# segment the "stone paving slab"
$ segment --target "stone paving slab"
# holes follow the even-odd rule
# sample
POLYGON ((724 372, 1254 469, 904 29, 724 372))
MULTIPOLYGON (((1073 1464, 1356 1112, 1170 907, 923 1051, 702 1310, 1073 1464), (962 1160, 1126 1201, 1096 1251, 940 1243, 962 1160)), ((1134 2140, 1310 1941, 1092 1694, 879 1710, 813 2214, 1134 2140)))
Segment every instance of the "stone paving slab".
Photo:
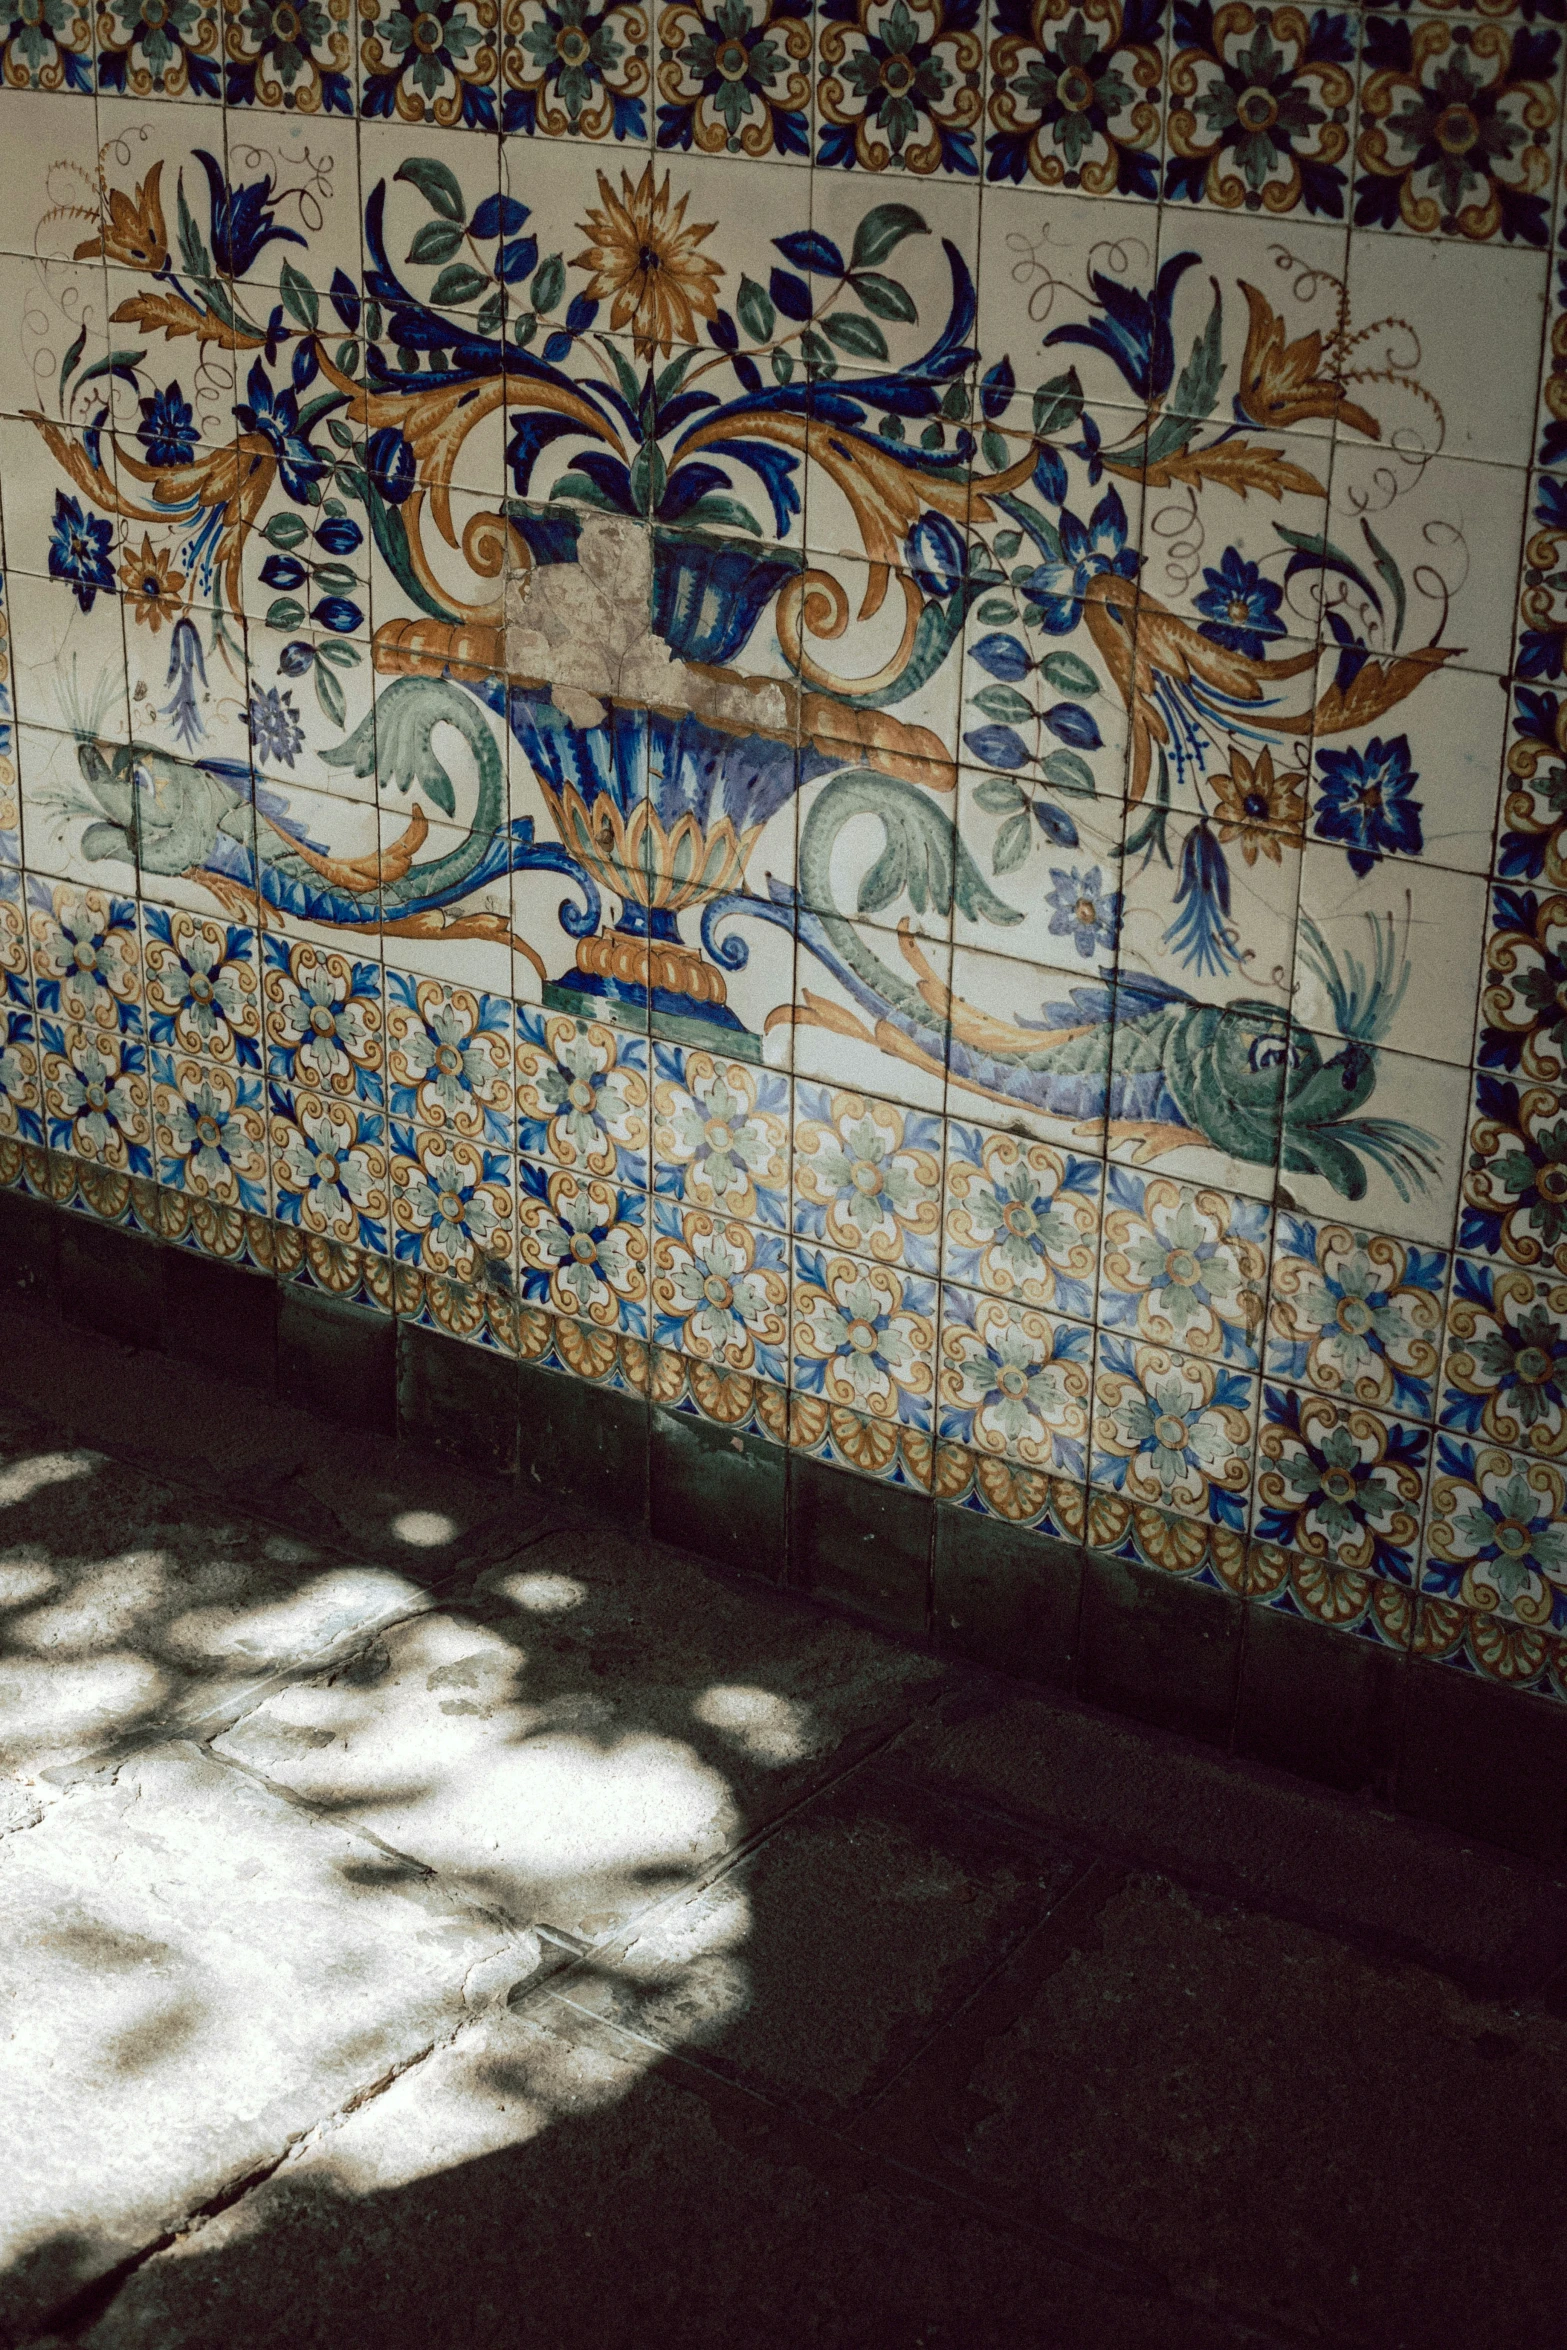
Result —
POLYGON ((106 1784, 76 1789, 32 1828, 0 1839, 0 1979, 6 2136, 14 2154, 0 2174, 0 2322, 14 2329, 185 2222, 200 2206, 281 2157, 293 2138, 371 2089, 537 1965, 537 1946, 507 1933, 366 1842, 188 1746, 144 1752, 106 1784))
POLYGON ((1028 2350, 1234 2350, 1258 2337, 1016 2235, 985 2213, 683 2066, 660 2066, 646 2044, 545 1997, 515 2015, 492 2015, 337 2129, 321 2135, 249 2198, 142 2268, 83 2342, 93 2350, 338 2350, 354 2340, 402 2350, 449 2342, 496 2350, 527 2340, 562 2350, 639 2350, 673 2342, 698 2350, 802 2350, 805 2345, 865 2345, 867 2350, 1028 2350))
POLYGON ((361 1664, 281 1688, 215 1741, 214 1750, 380 1837, 521 1922, 549 1924, 586 1943, 610 1939, 650 1905, 714 1864, 874 1738, 887 1738, 941 1681, 933 1661, 798 1604, 735 1589, 697 1563, 666 1551, 654 1559, 619 1535, 594 1531, 546 1535, 511 1565, 479 1576, 471 1607, 444 1609, 386 1632, 361 1664))

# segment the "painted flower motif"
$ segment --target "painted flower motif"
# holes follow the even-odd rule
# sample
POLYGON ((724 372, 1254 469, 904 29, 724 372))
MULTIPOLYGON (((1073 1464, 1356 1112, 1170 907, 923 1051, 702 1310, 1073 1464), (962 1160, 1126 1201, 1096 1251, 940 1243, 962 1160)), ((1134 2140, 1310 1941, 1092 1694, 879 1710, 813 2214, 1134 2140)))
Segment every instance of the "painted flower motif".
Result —
POLYGON ((207 1060, 231 1060, 248 1069, 260 1068, 253 930, 148 905, 144 908, 146 989, 149 1030, 154 1045, 199 1053, 207 1060))
POLYGON ((1272 1275, 1267 1368, 1271 1374, 1362 1403, 1425 1419, 1431 1417, 1447 1260, 1442 1254, 1389 1237, 1283 1215, 1278 1220, 1272 1275))
POLYGON ((264 1215, 267 1209, 265 1127, 259 1079, 236 1077, 203 1064, 155 1055, 154 1107, 161 1183, 264 1215))
POLYGON ((219 99, 217 10, 210 0, 101 0, 97 16, 99 89, 134 97, 192 95, 219 99))
POLYGON ((655 1340, 682 1353, 784 1384, 789 1284, 783 1238, 697 1210, 681 1211, 668 1201, 657 1202, 652 1285, 655 1340))
POLYGON ((31 881, 29 921, 38 1009, 81 1025, 93 1024, 139 1036, 141 983, 135 902, 115 895, 31 881))
POLYGON ((386 1254, 389 1189, 382 1117, 344 1102, 303 1092, 295 1093, 275 1084, 269 1089, 273 1113, 270 1131, 275 1213, 283 1220, 323 1236, 345 1242, 355 1242, 377 1254, 386 1254))
POLYGON ((523 1296, 547 1304, 555 1311, 641 1335, 645 1318, 647 1237, 645 1196, 639 1192, 563 1170, 553 1172, 525 1160, 519 1164, 519 1214, 523 1296))
POLYGON ((1268 1211, 1263 1204, 1113 1166, 1107 1172, 1104 1257, 1100 1293, 1100 1321, 1105 1328, 1133 1330, 1144 1339, 1197 1356, 1219 1355, 1252 1368, 1258 1361, 1269 1231, 1268 1211))
POLYGON ((518 1011, 518 1147, 530 1154, 547 1155, 559 1163, 636 1184, 646 1180, 648 1082, 646 1074, 647 1043, 627 1037, 609 1025, 524 1009, 518 1011))
POLYGON ((1449 1313, 1441 1425, 1518 1450, 1553 1456, 1567 1452, 1567 1283, 1538 1280, 1522 1270, 1500 1269, 1459 1259, 1449 1313))
POLYGON ((84 0, 0 0, 0 83, 7 88, 61 90, 83 93, 91 91, 91 13, 84 0))
POLYGON ((503 1146, 512 1139, 508 1116, 512 1103, 512 1007, 510 1000, 390 970, 387 974, 387 1056, 393 1116, 503 1146))
POLYGON ((188 463, 195 453, 198 436, 193 410, 177 380, 140 399, 141 423, 136 427, 135 438, 142 444, 147 465, 161 468, 174 468, 188 463))
POLYGON ((304 113, 352 113, 348 0, 224 0, 226 65, 224 98, 230 106, 280 107, 304 113))
POLYGON ((794 1174, 795 1228, 799 1236, 862 1252, 880 1261, 902 1261, 928 1273, 936 1270, 940 1217, 941 1131, 937 1119, 849 1093, 801 1084, 797 1090, 794 1174))
POLYGON ((1461 1249, 1530 1266, 1545 1263, 1567 1274, 1567 1094, 1544 1086, 1523 1087, 1477 1072, 1460 1227, 1461 1249))
POLYGON ((1205 589, 1194 598, 1195 609, 1204 614, 1198 633, 1224 648, 1256 660, 1264 657, 1268 641, 1286 634, 1279 614, 1283 589, 1261 575, 1259 566, 1231 546, 1225 550, 1218 567, 1204 567, 1205 589))
POLYGON ((1091 1315, 1103 1170, 1097 1162, 1012 1136, 954 1124, 948 1130, 944 1274, 962 1284, 1031 1306, 1048 1306, 1085 1321, 1091 1315))
POLYGON ((1306 212, 1342 220, 1346 174, 1338 166, 1347 149, 1357 44, 1350 17, 1320 7, 1309 14, 1296 7, 1254 9, 1246 0, 1228 0, 1216 10, 1209 0, 1177 0, 1171 72, 1170 155, 1164 195, 1278 215, 1303 204, 1306 212))
POLYGON ((713 153, 808 155, 810 0, 675 0, 659 17, 661 48, 657 142, 660 148, 713 153))
POLYGON ((1139 558, 1127 544, 1127 515, 1119 494, 1112 485, 1097 503, 1086 526, 1068 508, 1062 508, 1059 527, 1061 557, 1040 563, 1022 580, 1022 590, 1037 617, 1037 625, 1053 636, 1071 633, 1081 623, 1087 586, 1093 578, 1107 574, 1129 579, 1136 576, 1139 558))
POLYGON ((1081 1482, 1086 1473, 1092 1333, 1088 1326, 1056 1321, 1035 1310, 947 1287, 943 1289, 939 1433, 946 1438, 1081 1482))
POLYGON ((1498 840, 1497 871, 1508 880, 1543 881, 1552 889, 1567 889, 1567 698, 1520 684, 1513 692, 1512 741, 1506 764, 1506 791, 1498 840))
POLYGON ((935 1286, 890 1267, 797 1247, 793 1296, 794 1387, 803 1394, 920 1429, 929 1428, 933 1379, 935 1286))
POLYGON ((1567 1479, 1557 1465, 1441 1436, 1438 1441, 1422 1588, 1456 1599, 1462 1606, 1527 1625, 1567 1625, 1567 1479))
POLYGON ((495 101, 497 0, 360 0, 362 85, 361 110, 369 117, 383 117, 492 131, 499 127, 495 101))
POLYGON ((502 124, 505 132, 556 137, 567 135, 645 141, 648 132, 644 96, 649 86, 648 15, 643 7, 614 0, 608 6, 593 7, 588 0, 507 0, 501 66, 506 87, 502 124))
POLYGON ((1412 1580, 1430 1432, 1324 1397, 1269 1385, 1264 1392, 1264 1422, 1260 1437, 1255 1532, 1260 1540, 1406 1584, 1412 1580))
POLYGON ((1408 738, 1401 735, 1385 741, 1375 736, 1364 749, 1324 750, 1318 753, 1318 783, 1313 829, 1318 837, 1344 845, 1351 869, 1363 878, 1383 854, 1419 855, 1423 849, 1422 802, 1412 796, 1419 778, 1412 765, 1408 738))
POLYGON ((272 687, 253 691, 245 714, 251 741, 260 759, 292 769, 305 740, 304 729, 288 690, 272 687))
POLYGON ((44 1136, 39 1114, 40 1098, 34 1024, 29 1013, 0 1007, 0 1135, 40 1145, 44 1136))
POLYGON ((275 392, 261 358, 254 361, 247 377, 246 400, 235 405, 234 413, 245 434, 253 435, 272 451, 281 485, 289 498, 297 504, 310 504, 328 470, 328 461, 309 439, 309 423, 302 425, 299 392, 315 378, 316 366, 310 343, 300 342, 293 365, 295 381, 275 392))
POLYGON ((1051 868, 1047 902, 1051 909, 1050 935, 1071 938, 1077 955, 1090 961, 1099 950, 1112 955, 1119 935, 1123 904, 1122 893, 1110 887, 1096 865, 1085 876, 1075 867, 1067 869, 1051 868))
POLYGON ((263 938, 265 1021, 271 1071, 289 1083, 300 1081, 379 1105, 382 1099, 382 1014, 379 966, 302 943, 292 944, 270 935, 263 938))
POLYGON ((976 174, 975 129, 981 114, 980 80, 984 49, 978 33, 979 0, 845 0, 823 0, 819 46, 817 162, 874 171, 896 166, 918 173, 976 174))
POLYGON ((1542 899, 1533 891, 1499 886, 1493 889, 1482 988, 1478 1060, 1481 1067, 1500 1068, 1533 1079, 1560 1080, 1567 1072, 1567 896, 1555 895, 1542 899))
POLYGON ((507 1155, 461 1138, 397 1127, 391 1164, 394 1257, 471 1283, 484 1271, 487 1260, 509 1256, 512 1216, 512 1165, 507 1155))
POLYGON ((1239 843, 1246 864, 1254 865, 1259 854, 1280 865, 1284 846, 1301 846, 1305 817, 1306 771, 1289 769, 1276 774, 1270 749, 1264 747, 1251 762, 1232 739, 1229 773, 1213 778, 1218 835, 1222 844, 1239 843))
POLYGON ((148 1135, 146 1057, 142 1046, 100 1027, 78 1028, 43 1020, 38 1032, 44 1049, 43 1069, 50 1147, 139 1175, 149 1175, 153 1168, 146 1141, 148 1135))
POLYGON ((1256 1403, 1255 1381, 1235 1371, 1115 1337, 1102 1336, 1095 1390, 1094 1451, 1089 1480, 1138 1502, 1152 1504, 1240 1530, 1251 1472, 1251 1450, 1256 1403))
POLYGON ((997 0, 993 9, 989 114, 994 129, 986 144, 990 180, 1021 182, 1028 173, 1043 186, 1153 198, 1157 195, 1156 147, 1159 129, 1158 89, 1163 43, 1161 0, 1065 0, 997 0))
POLYGON ((719 1059, 699 1050, 654 1044, 654 1190, 750 1222, 780 1227, 786 1222, 789 1136, 789 1092, 787 1080, 768 1070, 719 1059))
POLYGON ((113 533, 110 521, 84 512, 78 499, 56 490, 47 561, 49 576, 69 584, 83 613, 90 612, 98 591, 113 591, 115 582, 110 556, 113 533))
POLYGON ((1331 374, 1323 375, 1324 345, 1322 332, 1314 330, 1289 342, 1284 322, 1257 288, 1239 280, 1248 308, 1248 330, 1236 400, 1238 415, 1267 429, 1287 429, 1315 419, 1336 419, 1372 439, 1380 438, 1380 427, 1369 411, 1348 400, 1346 385, 1331 374))
POLYGON ((137 624, 147 627, 155 636, 166 622, 177 618, 186 575, 173 569, 172 551, 165 548, 154 549, 146 531, 139 553, 127 547, 121 564, 120 583, 137 624))
POLYGON ((1354 219, 1357 226, 1404 227, 1417 233, 1520 240, 1544 247, 1550 232, 1546 187, 1551 171, 1550 134, 1558 118, 1554 91, 1560 68, 1559 34, 1540 28, 1371 17, 1366 25, 1354 219))
POLYGON ((591 301, 611 301, 610 326, 616 333, 631 328, 635 354, 641 358, 668 357, 676 340, 688 344, 697 341, 697 321, 714 319, 720 263, 697 250, 717 224, 685 223, 688 194, 672 205, 668 175, 657 183, 650 163, 635 183, 623 172, 618 197, 603 173, 597 175, 602 210, 590 210, 583 231, 593 240, 572 264, 594 273, 585 292, 591 301))

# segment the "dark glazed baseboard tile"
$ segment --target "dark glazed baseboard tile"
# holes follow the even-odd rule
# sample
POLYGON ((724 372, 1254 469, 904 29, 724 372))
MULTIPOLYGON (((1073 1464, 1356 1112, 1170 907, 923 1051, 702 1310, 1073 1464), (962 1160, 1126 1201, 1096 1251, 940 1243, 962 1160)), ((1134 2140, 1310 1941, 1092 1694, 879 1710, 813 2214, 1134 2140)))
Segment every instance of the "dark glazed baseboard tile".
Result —
POLYGON ((790 1581, 798 1588, 851 1609, 888 1630, 921 1639, 928 1628, 930 1569, 935 1507, 929 1496, 906 1487, 877 1482, 796 1452, 790 1459, 790 1581))
POLYGON ((396 1425, 396 1324, 392 1317, 295 1283, 283 1282, 278 1289, 277 1394, 282 1401, 373 1433, 394 1434, 396 1425))
POLYGON ((698 1552, 730 1568, 781 1583, 786 1575, 788 1544, 787 1483, 790 1457, 783 1448, 755 1434, 742 1434, 688 1414, 655 1408, 651 1415, 650 1521, 653 1537, 698 1552))
POLYGON ((1567 1708, 1180 1578, 1052 1539, 682 1413, 651 1407, 643 1396, 555 1372, 303 1285, 214 1259, 12 1192, 0 1192, 0 1289, 37 1314, 131 1345, 175 1354, 336 1421, 445 1451, 482 1470, 518 1475, 530 1492, 809 1593, 900 1636, 1170 1730, 1349 1793, 1365 1795, 1470 1838, 1554 1863, 1567 1857, 1567 1708))

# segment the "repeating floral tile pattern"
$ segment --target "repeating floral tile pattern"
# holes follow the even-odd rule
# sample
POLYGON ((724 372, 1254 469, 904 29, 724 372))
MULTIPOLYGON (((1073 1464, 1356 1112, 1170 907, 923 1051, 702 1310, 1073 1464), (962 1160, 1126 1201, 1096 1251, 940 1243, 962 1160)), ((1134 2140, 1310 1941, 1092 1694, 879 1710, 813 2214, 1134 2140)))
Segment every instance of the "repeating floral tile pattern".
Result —
POLYGON ((1250 0, 8 0, 3 0, 0 125, 18 162, 4 273, 17 324, 0 372, 0 1180, 916 1490, 1559 1700, 1567 1563, 1567 320, 1560 175, 1564 16, 1559 5, 1261 6, 1250 0))

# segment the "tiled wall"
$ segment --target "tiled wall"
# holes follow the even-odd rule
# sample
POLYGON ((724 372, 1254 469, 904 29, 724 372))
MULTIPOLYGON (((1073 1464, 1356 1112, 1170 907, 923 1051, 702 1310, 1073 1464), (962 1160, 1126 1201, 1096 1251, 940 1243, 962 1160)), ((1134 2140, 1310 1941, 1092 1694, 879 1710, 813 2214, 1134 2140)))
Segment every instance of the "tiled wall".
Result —
POLYGON ((1565 0, 1390 12, 1163 0, 616 0, 106 0, 0 0, 0 486, 10 703, 0 789, 0 1182, 875 1479, 1559 1702, 1567 1679, 1567 271, 1557 265, 1565 0))

